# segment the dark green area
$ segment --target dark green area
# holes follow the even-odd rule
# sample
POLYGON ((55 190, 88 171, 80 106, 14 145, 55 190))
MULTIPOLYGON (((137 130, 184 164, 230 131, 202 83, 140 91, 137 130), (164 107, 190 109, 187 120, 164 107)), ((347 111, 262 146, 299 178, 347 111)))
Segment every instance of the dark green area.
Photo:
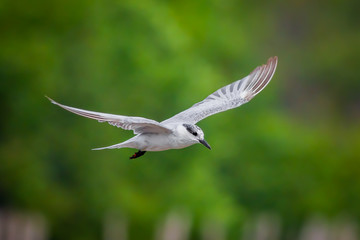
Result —
POLYGON ((149 239, 160 219, 174 208, 188 209, 193 219, 193 237, 199 236, 198 223, 207 218, 217 219, 234 232, 251 216, 260 212, 275 212, 281 217, 285 229, 297 229, 308 216, 319 214, 330 218, 342 214, 350 215, 356 219, 360 217, 360 72, 360 18, 358 1, 236 1, 232 0, 190 1, 63 1, 55 0, 15 1, 5 0, 0 3, 0 104, 2 112, 0 120, 0 207, 43 213, 49 222, 51 239, 100 239, 104 217, 109 212, 119 212, 129 220, 131 239, 149 239), (64 104, 89 110, 145 117, 161 121, 192 105, 217 89, 243 77, 275 55, 279 57, 278 69, 272 81, 265 90, 249 103, 237 109, 216 115, 199 123, 213 149, 209 150, 200 145, 180 150, 150 153, 132 161, 127 159, 137 150, 128 149, 95 151, 89 149, 113 144, 126 140, 132 133, 71 114, 53 105, 45 98, 45 94, 64 104))

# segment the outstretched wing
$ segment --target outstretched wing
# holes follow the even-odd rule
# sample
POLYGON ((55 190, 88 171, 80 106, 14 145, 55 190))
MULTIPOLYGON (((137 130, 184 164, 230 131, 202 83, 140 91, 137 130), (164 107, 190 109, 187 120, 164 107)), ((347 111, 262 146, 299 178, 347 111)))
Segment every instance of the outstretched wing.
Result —
POLYGON ((173 131, 168 128, 163 126, 157 121, 140 117, 134 117, 118 115, 103 113, 85 110, 80 109, 60 104, 56 102, 50 98, 46 96, 52 103, 57 105, 66 110, 81 116, 97 120, 100 122, 107 122, 112 125, 119 127, 126 130, 133 130, 135 134, 146 133, 170 133, 173 131))
POLYGON ((181 122, 194 124, 207 117, 217 113, 241 106, 243 104, 248 102, 261 91, 263 90, 270 81, 276 69, 278 59, 277 56, 270 58, 266 64, 258 67, 251 73, 243 79, 234 82, 218 90, 210 95, 202 101, 195 104, 188 109, 162 122, 164 124, 181 122))

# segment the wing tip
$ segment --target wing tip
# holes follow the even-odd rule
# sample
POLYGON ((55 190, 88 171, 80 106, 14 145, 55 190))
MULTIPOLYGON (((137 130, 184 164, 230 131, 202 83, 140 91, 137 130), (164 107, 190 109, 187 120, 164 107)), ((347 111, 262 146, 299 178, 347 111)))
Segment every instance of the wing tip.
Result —
POLYGON ((52 99, 46 95, 43 96, 46 97, 50 102, 54 104, 59 104, 56 102, 52 99))
POLYGON ((249 101, 264 89, 271 80, 274 74, 277 67, 278 60, 278 56, 273 56, 268 59, 267 63, 257 67, 250 75, 256 74, 254 75, 256 76, 252 79, 256 81, 250 81, 250 82, 248 86, 242 94, 242 97, 247 101, 249 101))
POLYGON ((272 64, 274 64, 273 71, 275 72, 278 62, 278 56, 272 56, 274 57, 270 57, 267 62, 266 65, 268 66, 272 64))
POLYGON ((106 146, 105 148, 103 147, 99 148, 94 148, 90 150, 95 151, 106 149, 106 146))

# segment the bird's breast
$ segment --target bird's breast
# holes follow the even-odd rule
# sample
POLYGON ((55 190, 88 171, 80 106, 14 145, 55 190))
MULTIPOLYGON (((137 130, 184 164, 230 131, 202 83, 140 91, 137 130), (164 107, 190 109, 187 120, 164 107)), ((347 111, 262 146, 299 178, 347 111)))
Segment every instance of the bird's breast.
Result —
POLYGON ((179 149, 187 147, 193 144, 195 144, 194 143, 173 134, 143 134, 138 137, 139 144, 139 149, 143 150, 144 151, 162 151, 170 149, 179 149))

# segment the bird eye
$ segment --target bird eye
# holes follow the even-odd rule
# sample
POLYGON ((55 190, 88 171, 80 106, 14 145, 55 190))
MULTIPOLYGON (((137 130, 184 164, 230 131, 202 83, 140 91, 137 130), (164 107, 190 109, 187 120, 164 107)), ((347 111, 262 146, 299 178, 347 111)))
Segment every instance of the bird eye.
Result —
POLYGON ((194 132, 194 127, 190 126, 192 125, 187 124, 183 124, 183 125, 189 133, 195 136, 199 135, 198 134, 195 130, 194 132))

